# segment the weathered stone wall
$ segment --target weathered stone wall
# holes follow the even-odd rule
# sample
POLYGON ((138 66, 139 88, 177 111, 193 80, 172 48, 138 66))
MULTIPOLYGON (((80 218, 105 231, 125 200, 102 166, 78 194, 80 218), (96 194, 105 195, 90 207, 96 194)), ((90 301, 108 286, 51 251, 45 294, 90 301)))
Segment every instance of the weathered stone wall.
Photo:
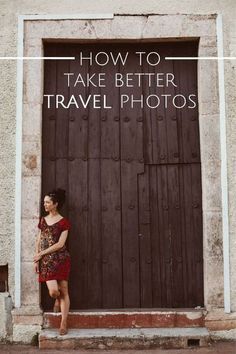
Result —
MULTIPOLYGON (((155 34, 155 21, 154 16, 148 18, 148 14, 154 15, 165 14, 177 14, 204 15, 220 13, 223 15, 224 38, 224 55, 229 56, 236 56, 236 2, 232 0, 219 1, 209 0, 184 0, 180 2, 176 0, 163 1, 147 0, 143 2, 121 0, 117 2, 105 0, 80 1, 70 0, 61 0, 59 4, 57 0, 36 2, 31 0, 20 1, 6 0, 0 0, 0 21, 1 25, 0 42, 0 56, 17 56, 17 15, 22 14, 67 14, 96 13, 114 13, 114 15, 129 15, 122 20, 122 28, 119 21, 114 21, 114 33, 122 35, 129 34, 131 38, 135 38, 136 34, 132 32, 132 15, 146 15, 136 21, 140 24, 140 32, 147 26, 153 26, 154 39, 158 37, 158 30, 155 34)), ((220 147, 218 143, 212 142, 211 136, 219 136, 220 130, 219 124, 218 89, 214 80, 208 77, 208 81, 203 85, 206 90, 201 93, 201 109, 206 113, 200 117, 208 122, 201 134, 203 140, 211 142, 203 152, 209 159, 209 169, 203 167, 202 174, 209 182, 203 186, 206 210, 204 222, 204 233, 212 236, 206 238, 204 247, 208 249, 207 253, 213 263, 205 260, 205 269, 208 275, 205 280, 207 297, 210 306, 223 306, 223 297, 222 284, 223 280, 222 257, 222 234, 220 184, 219 172, 220 168, 220 147), (215 276, 217 272, 220 277, 221 292, 215 276), (214 95, 209 99, 209 92, 214 95)), ((15 141, 16 115, 16 61, 0 61, 0 139, 1 143, 0 156, 0 191, 1 195, 0 208, 0 265, 9 263, 9 292, 14 301, 14 220, 15 157, 16 149, 15 141)), ((23 150, 23 173, 25 180, 22 196, 22 204, 24 208, 22 223, 22 248, 23 272, 22 279, 24 282, 27 273, 32 275, 30 254, 26 248, 32 249, 34 237, 37 230, 33 225, 32 220, 37 218, 38 206, 38 189, 34 190, 32 186, 40 175, 40 160, 36 158, 40 150, 39 129, 40 119, 36 119, 32 126, 25 126, 25 132, 23 150), (37 196, 32 200, 32 195, 37 196)), ((227 140, 229 197, 231 268, 231 296, 232 310, 236 312, 236 197, 236 181, 235 177, 236 163, 236 103, 236 61, 226 60, 225 65, 225 78, 227 125, 227 140)), ((209 31, 208 25, 203 22, 193 24, 197 17, 193 15, 192 26, 188 21, 180 33, 179 28, 180 16, 172 16, 167 29, 163 21, 163 32, 176 33, 176 37, 181 36, 186 32, 190 37, 194 27, 199 26, 199 33, 205 37, 208 55, 216 55, 215 37, 209 31)), ((23 304, 33 303, 32 299, 38 290, 36 284, 31 294, 24 288, 22 296, 23 304)), ((38 100, 24 104, 24 117, 31 114, 32 107, 36 104, 35 112, 40 112, 38 100)), ((103 26, 102 22, 97 27, 102 38, 111 36, 110 26, 103 26)), ((83 34, 89 39, 93 34, 91 25, 86 34, 83 30, 83 34)), ((202 71, 207 70, 207 64, 203 62, 198 66, 202 71)), ((217 76, 217 63, 215 62, 212 70, 217 76)), ((203 74, 200 80, 206 80, 203 74)), ((33 325, 38 326, 37 320, 33 325)))
POLYGON ((3 340, 8 340, 10 341, 12 339, 13 327, 11 311, 12 309, 12 302, 11 298, 7 292, 5 293, 0 293, 0 341, 3 340))

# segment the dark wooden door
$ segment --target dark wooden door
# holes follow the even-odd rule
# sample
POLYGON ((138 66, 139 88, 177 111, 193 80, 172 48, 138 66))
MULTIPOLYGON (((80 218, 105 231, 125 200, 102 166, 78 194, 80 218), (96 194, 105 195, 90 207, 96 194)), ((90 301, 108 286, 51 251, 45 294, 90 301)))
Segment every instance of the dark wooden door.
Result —
MULTIPOLYGON (((107 95, 107 105, 112 103, 113 109, 77 108, 73 106, 67 109, 43 106, 42 195, 55 186, 65 188, 67 192, 67 202, 63 211, 69 218, 72 224, 68 244, 72 259, 72 268, 70 282, 71 307, 75 309, 193 307, 203 304, 203 262, 201 172, 198 109, 175 108, 171 103, 166 110, 163 102, 155 109, 139 105, 120 107, 119 97, 123 94, 141 96, 169 94, 173 96, 179 93, 188 96, 189 92, 197 95, 197 61, 165 61, 164 56, 197 56, 197 42, 180 43, 76 44, 45 44, 45 56, 60 56, 77 55, 82 51, 85 56, 92 52, 93 56, 102 51, 113 54, 130 52, 126 66, 109 64, 103 67, 96 64, 79 66, 77 61, 45 61, 45 94, 63 94, 67 100, 71 94, 87 97, 91 94, 107 95), (137 87, 114 87, 113 78, 115 72, 126 73, 174 73, 176 86, 158 87, 149 84, 144 76, 137 87), (79 74, 106 72, 107 87, 66 86, 64 72, 79 74), (140 67, 136 51, 157 52, 161 55, 161 63, 155 67, 144 63, 140 67)), ((46 310, 51 305, 43 288, 42 304, 46 310)), ((176 102, 179 107, 182 103, 180 97, 176 102)))

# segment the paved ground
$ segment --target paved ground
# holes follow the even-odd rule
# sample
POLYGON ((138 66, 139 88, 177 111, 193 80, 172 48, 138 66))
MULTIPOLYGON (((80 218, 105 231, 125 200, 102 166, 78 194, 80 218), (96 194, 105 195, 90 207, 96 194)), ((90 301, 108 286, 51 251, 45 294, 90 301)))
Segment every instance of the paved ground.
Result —
POLYGON ((132 354, 191 354, 236 354, 236 341, 234 342, 218 342, 206 348, 201 348, 183 349, 173 350, 175 349, 167 350, 158 349, 152 350, 110 350, 112 351, 106 350, 107 351, 99 350, 68 350, 64 351, 56 350, 40 350, 36 347, 19 345, 6 345, 0 344, 0 353, 3 354, 11 354, 11 353, 15 354, 18 352, 25 354, 71 354, 132 354))

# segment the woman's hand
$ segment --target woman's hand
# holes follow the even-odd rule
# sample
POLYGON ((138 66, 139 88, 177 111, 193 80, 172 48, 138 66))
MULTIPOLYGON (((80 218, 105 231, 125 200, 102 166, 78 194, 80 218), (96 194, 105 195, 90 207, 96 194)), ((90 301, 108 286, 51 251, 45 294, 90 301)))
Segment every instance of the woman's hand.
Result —
POLYGON ((42 253, 40 252, 34 256, 34 261, 35 263, 39 261, 42 257, 42 253))
POLYGON ((35 273, 39 273, 39 264, 40 263, 36 262, 35 261, 34 266, 35 273))

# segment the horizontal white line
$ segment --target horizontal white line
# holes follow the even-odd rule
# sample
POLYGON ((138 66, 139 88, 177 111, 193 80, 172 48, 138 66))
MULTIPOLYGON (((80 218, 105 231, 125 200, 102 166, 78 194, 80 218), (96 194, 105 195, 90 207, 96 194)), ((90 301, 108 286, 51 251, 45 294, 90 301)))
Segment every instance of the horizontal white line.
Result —
POLYGON ((166 60, 236 60, 236 57, 165 57, 166 60))
POLYGON ((0 60, 75 60, 75 57, 0 57, 0 60))
POLYGON ((27 21, 28 20, 64 20, 83 19, 87 20, 92 19, 98 20, 101 19, 112 19, 114 18, 114 14, 112 13, 94 13, 90 14, 84 13, 80 13, 82 14, 64 14, 54 15, 50 14, 46 15, 39 14, 41 15, 20 15, 18 16, 19 18, 27 21))
MULTIPOLYGON (((0 60, 75 60, 75 57, 0 57, 0 60)), ((165 60, 236 60, 236 57, 165 57, 165 60)))

